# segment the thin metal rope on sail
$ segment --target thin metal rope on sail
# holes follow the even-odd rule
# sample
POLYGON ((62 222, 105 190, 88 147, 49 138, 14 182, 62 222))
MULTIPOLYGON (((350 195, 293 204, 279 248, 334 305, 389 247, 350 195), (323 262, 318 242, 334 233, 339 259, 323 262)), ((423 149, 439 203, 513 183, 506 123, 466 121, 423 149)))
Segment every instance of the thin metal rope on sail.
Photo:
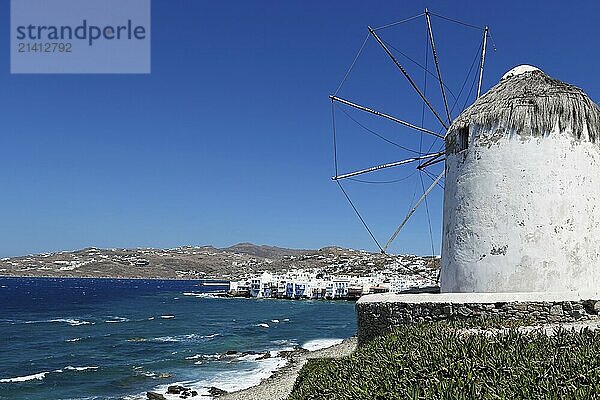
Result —
POLYGON ((474 66, 476 62, 480 55, 481 50, 482 48, 480 44, 478 43, 476 52, 468 72, 464 79, 463 83, 459 92, 458 98, 455 101, 451 109, 451 113, 452 112, 458 103, 464 89, 465 88, 474 66))
MULTIPOLYGON (((390 48, 420 68, 433 77, 437 77, 434 73, 428 70, 427 63, 425 66, 412 58, 389 42, 382 39, 383 43, 390 48)), ((449 86, 444 83, 444 87, 454 100, 456 96, 449 86)))
POLYGON ((374 28, 374 30, 379 30, 387 28, 394 26, 411 21, 424 15, 424 13, 420 13, 420 14, 398 21, 391 23, 378 27, 374 28))
POLYGON ((342 108, 339 109, 352 121, 360 127, 366 131, 386 142, 399 148, 417 155, 422 155, 423 153, 419 151, 414 150, 401 145, 389 139, 364 125, 353 117, 346 111, 342 108))
POLYGON ((353 69, 365 46, 370 36, 368 32, 360 48, 350 66, 339 85, 333 95, 337 95, 346 81, 348 77, 353 69))
MULTIPOLYGON (((424 169, 422 171, 433 181, 435 181, 436 177, 428 171, 424 169)), ((444 190, 444 186, 441 182, 443 181, 439 180, 441 181, 437 182, 437 186, 441 189, 444 190)))
MULTIPOLYGON (((430 241, 431 247, 431 252, 433 258, 435 255, 435 248, 432 229, 431 222, 430 214, 427 197, 426 196, 424 200, 426 212, 428 224, 430 241)), ((419 175, 422 189, 424 192, 425 188, 423 178, 421 171, 420 171, 419 175)))
POLYGON ((346 198, 365 228, 368 232, 382 253, 384 253, 385 252, 366 223, 350 198, 339 181, 336 181, 336 182, 346 198))
POLYGON ((360 183, 369 184, 392 184, 401 182, 405 181, 410 178, 418 172, 419 171, 415 170, 408 175, 402 178, 391 180, 380 181, 366 180, 354 178, 347 178, 348 180, 360 183))
POLYGON ((400 225, 393 234, 388 241, 382 250, 386 251, 389 246, 397 236, 401 230, 416 210, 419 206, 429 194, 444 175, 446 171, 442 171, 442 172, 437 178, 434 182, 421 197, 419 200, 407 215, 400 225))
POLYGON ((468 27, 480 30, 481 30, 485 29, 482 27, 463 22, 463 21, 458 20, 447 17, 444 16, 433 12, 430 12, 430 14, 439 18, 452 22, 468 27))
POLYGON ((444 136, 438 134, 430 130, 423 128, 387 114, 378 111, 355 103, 345 99, 332 95, 329 96, 333 100, 360 110, 371 113, 378 116, 385 118, 410 128, 433 135, 439 138, 444 138, 444 136))
POLYGON ((433 107, 427 98, 422 93, 408 73, 379 37, 371 27, 368 27, 369 31, 392 60, 394 63, 403 74, 409 82, 413 88, 427 105, 434 115, 445 129, 448 129, 448 127, 441 117, 433 107))

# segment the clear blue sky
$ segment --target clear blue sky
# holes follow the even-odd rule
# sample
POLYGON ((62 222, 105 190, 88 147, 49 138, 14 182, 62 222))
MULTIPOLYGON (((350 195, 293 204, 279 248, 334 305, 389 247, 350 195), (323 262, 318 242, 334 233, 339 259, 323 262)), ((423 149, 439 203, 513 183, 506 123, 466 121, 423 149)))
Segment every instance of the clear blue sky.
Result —
MULTIPOLYGON (((378 26, 419 13, 424 9, 424 2, 392 1, 383 2, 253 1, 152 0, 152 75, 9 75, 9 1, 1 2, 0 71, 0 151, 0 256, 86 247, 172 246, 194 244, 224 246, 243 241, 301 248, 316 248, 333 244, 356 248, 377 249, 330 178, 333 172, 330 106, 328 95, 334 91, 366 34, 366 25, 378 26)), ((552 76, 583 87, 594 100, 600 99, 597 50, 599 2, 536 1, 460 2, 433 1, 426 3, 433 11, 478 25, 489 24, 497 50, 488 57, 483 89, 491 87, 508 68, 524 63, 536 65, 552 76)), ((341 94, 419 124, 421 117, 419 102, 381 50, 371 40, 341 94)), ((421 180, 414 174, 404 182, 391 185, 346 185, 380 240, 384 241, 401 221, 421 180)), ((480 33, 433 19, 442 69, 452 90, 457 92, 475 52, 480 33)), ((340 169, 347 170, 403 158, 408 154, 365 135, 340 113, 340 169)), ((396 252, 427 254, 431 251, 425 208, 421 208, 391 249, 396 252)), ((425 41, 424 20, 380 33, 393 45, 424 62, 425 41)), ((385 135, 412 148, 419 147, 419 134, 371 121, 385 135)), ((442 193, 436 189, 429 203, 436 253, 440 244, 442 193)), ((414 171, 408 166, 369 179, 401 178, 414 171)), ((434 80, 429 80, 428 92, 439 97, 434 80)), ((408 64, 422 86, 424 75, 408 64)), ((427 114, 424 126, 440 128, 427 114)), ((370 124, 368 118, 354 112, 352 116, 370 124)))

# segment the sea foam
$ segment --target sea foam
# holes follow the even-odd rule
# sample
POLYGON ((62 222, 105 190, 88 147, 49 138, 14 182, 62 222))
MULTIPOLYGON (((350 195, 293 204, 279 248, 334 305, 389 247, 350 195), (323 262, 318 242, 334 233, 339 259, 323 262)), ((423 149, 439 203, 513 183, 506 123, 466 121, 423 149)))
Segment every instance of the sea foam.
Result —
POLYGON ((35 374, 19 377, 8 378, 4 379, 0 379, 0 383, 12 383, 23 382, 33 380, 43 380, 45 377, 49 372, 45 371, 47 372, 42 372, 35 374))
POLYGON ((92 325, 95 323, 93 322, 87 321, 69 318, 58 318, 60 319, 55 319, 49 320, 46 322, 59 323, 66 323, 72 326, 88 325, 92 325))
POLYGON ((90 321, 80 320, 73 318, 55 318, 57 319, 43 320, 33 320, 21 322, 21 323, 28 324, 52 323, 64 323, 68 324, 72 326, 89 325, 94 325, 95 323, 90 321))
MULTIPOLYGON (((207 398, 211 398, 208 389, 213 386, 230 392, 242 390, 257 385, 263 380, 271 376, 273 372, 283 367, 287 363, 286 359, 279 357, 273 357, 261 360, 254 360, 253 358, 260 355, 254 355, 251 357, 241 357, 238 361, 245 366, 239 369, 227 371, 223 371, 213 378, 196 381, 185 381, 167 384, 156 387, 153 391, 163 394, 167 400, 179 400, 179 396, 166 394, 169 385, 179 385, 187 387, 197 391, 200 399, 207 398)), ((141 399, 144 397, 135 397, 141 399)))
POLYGON ((343 339, 315 339, 317 340, 312 340, 307 342, 302 345, 302 348, 310 351, 314 351, 330 347, 339 344, 343 342, 343 339))
POLYGON ((92 370, 96 370, 100 367, 96 366, 89 366, 77 367, 71 366, 67 366, 63 369, 73 371, 83 371, 92 370))
POLYGON ((29 381, 36 380, 42 380, 50 373, 62 373, 65 371, 79 371, 77 372, 92 370, 96 370, 100 367, 94 366, 85 366, 81 367, 67 366, 62 369, 58 369, 53 371, 46 371, 24 376, 0 379, 0 383, 16 383, 29 381))

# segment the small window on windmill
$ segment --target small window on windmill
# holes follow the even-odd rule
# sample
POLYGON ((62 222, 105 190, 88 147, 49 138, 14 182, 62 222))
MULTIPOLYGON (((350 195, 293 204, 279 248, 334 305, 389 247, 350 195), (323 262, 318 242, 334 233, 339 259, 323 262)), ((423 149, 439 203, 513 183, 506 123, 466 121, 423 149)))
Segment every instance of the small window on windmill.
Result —
POLYGON ((467 149, 468 148, 469 134, 469 127, 463 127, 458 129, 457 138, 457 152, 460 152, 467 149))

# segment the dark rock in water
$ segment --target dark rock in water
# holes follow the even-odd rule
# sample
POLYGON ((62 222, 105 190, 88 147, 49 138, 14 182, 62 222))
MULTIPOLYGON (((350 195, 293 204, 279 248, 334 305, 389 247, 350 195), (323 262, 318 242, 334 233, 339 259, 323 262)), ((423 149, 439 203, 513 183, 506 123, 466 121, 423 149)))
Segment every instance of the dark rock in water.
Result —
POLYGON ((256 360, 262 360, 270 358, 271 356, 270 352, 266 352, 266 353, 257 358, 256 360))
POLYGON ((177 385, 171 385, 173 386, 169 386, 167 390, 167 393, 172 394, 179 394, 188 390, 185 387, 177 385))
POLYGON ((215 397, 227 394, 228 392, 224 390, 220 389, 216 387, 213 386, 209 388, 209 392, 211 396, 215 396, 215 397))
POLYGON ((167 392, 169 394, 179 394, 179 397, 183 399, 187 399, 189 397, 193 397, 198 395, 198 392, 189 388, 183 386, 177 385, 172 385, 168 387, 167 392))
POLYGON ((225 355, 234 355, 238 353, 237 351, 233 350, 229 350, 225 352, 225 355))
POLYGON ((166 400, 166 398, 161 394, 156 393, 154 392, 148 391, 147 394, 147 399, 150 400, 166 400))

